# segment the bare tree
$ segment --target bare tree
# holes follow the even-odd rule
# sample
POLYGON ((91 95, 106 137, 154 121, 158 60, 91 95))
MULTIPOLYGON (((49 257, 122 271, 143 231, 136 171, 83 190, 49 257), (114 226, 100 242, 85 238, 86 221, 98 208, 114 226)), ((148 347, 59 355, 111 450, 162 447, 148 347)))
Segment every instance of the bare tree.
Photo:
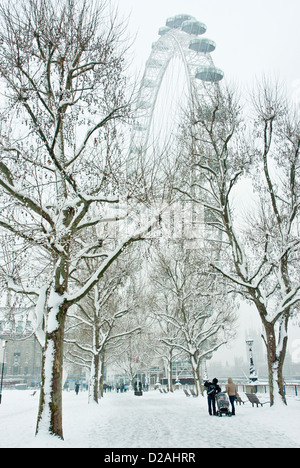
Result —
POLYGON ((169 326, 167 330, 172 333, 160 338, 161 342, 171 348, 176 349, 186 354, 191 364, 197 396, 203 393, 200 371, 201 361, 233 338, 234 322, 235 316, 233 303, 226 298, 223 290, 216 288, 216 275, 209 271, 204 261, 204 252, 200 257, 198 252, 191 250, 184 250, 180 247, 169 247, 165 253, 160 252, 158 256, 158 265, 153 276, 153 280, 157 293, 156 298, 155 314, 158 320, 166 322, 169 326))
MULTIPOLYGON (((133 334, 123 341, 122 345, 115 357, 115 364, 123 371, 125 376, 129 379, 132 388, 134 388, 139 375, 140 378, 142 373, 146 373, 149 368, 153 365, 154 359, 153 354, 149 352, 149 339, 150 337, 146 330, 140 326, 141 332, 133 334)), ((130 316, 128 326, 132 320, 130 316)))
MULTIPOLYGON (((154 313, 155 321, 152 327, 153 327, 152 354, 158 356, 164 362, 167 379, 167 385, 169 393, 174 391, 173 382, 173 364, 174 362, 182 352, 179 351, 177 345, 176 347, 177 338, 179 331, 173 324, 166 320, 162 320, 159 314, 155 312, 155 306, 154 309, 154 313), (166 337, 172 337, 172 342, 165 343, 166 337)), ((167 308, 167 297, 164 295, 166 308, 167 308)))
MULTIPOLYGON (((124 276, 121 269, 117 275, 107 275, 98 283, 94 286, 92 291, 86 296, 84 300, 77 304, 76 311, 69 313, 68 318, 68 322, 70 319, 70 328, 65 341, 84 355, 79 358, 89 363, 90 374, 89 389, 89 400, 98 403, 98 399, 101 377, 103 376, 105 356, 108 351, 110 345, 114 342, 119 342, 121 338, 128 337, 136 332, 140 332, 140 327, 134 327, 127 329, 122 318, 132 311, 129 304, 123 300, 118 289, 124 276), (82 340, 78 340, 78 327, 84 331, 82 340), (120 307, 123 301, 123 308, 120 307)), ((73 355, 75 351, 69 348, 69 355, 73 355)))
POLYGON ((120 203, 119 182, 123 182, 125 161, 120 152, 122 137, 120 125, 129 116, 129 105, 125 95, 123 25, 118 25, 115 16, 111 15, 105 1, 93 2, 82 0, 29 0, 25 2, 10 2, 9 7, 4 0, 0 5, 0 78, 5 101, 2 107, 0 125, 0 149, 1 153, 0 174, 1 205, 0 226, 11 233, 18 243, 21 238, 28 258, 27 276, 6 278, 8 287, 18 293, 30 295, 36 304, 36 332, 44 350, 43 357, 42 385, 36 433, 44 430, 63 439, 62 416, 62 374, 65 321, 69 308, 84 298, 128 245, 140 239, 151 230, 156 220, 155 216, 139 227, 132 217, 120 228, 121 219, 127 218, 128 209, 120 203), (75 279, 83 257, 95 254, 102 261, 81 289, 75 279), (90 228, 107 225, 116 225, 115 236, 99 234, 95 242, 89 238, 90 228))
POLYGON ((277 394, 285 402, 282 371, 287 347, 289 322, 300 298, 299 255, 299 130, 299 117, 294 113, 277 86, 264 81, 254 96, 255 119, 242 115, 243 107, 236 93, 229 89, 216 90, 205 104, 196 103, 192 114, 190 130, 190 160, 194 178, 193 193, 188 183, 178 188, 195 201, 202 204, 211 215, 210 222, 214 229, 222 233, 223 246, 219 261, 213 263, 214 268, 230 281, 234 291, 254 304, 262 321, 268 360, 271 405, 273 405, 277 394), (233 191, 238 196, 239 183, 246 176, 251 176, 256 194, 257 208, 252 210, 251 216, 243 219, 235 202, 233 191))

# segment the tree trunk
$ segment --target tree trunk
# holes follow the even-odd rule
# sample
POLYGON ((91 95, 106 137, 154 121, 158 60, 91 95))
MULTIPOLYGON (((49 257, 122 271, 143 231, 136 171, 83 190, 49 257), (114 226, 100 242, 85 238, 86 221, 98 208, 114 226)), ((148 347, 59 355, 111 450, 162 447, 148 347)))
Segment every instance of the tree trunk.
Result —
POLYGON ((99 379, 99 364, 100 360, 99 358, 99 354, 93 354, 90 374, 89 389, 89 403, 94 402, 98 404, 99 379))
POLYGON ((174 392, 173 383, 173 378, 172 365, 172 361, 171 359, 168 363, 169 368, 168 381, 168 391, 172 393, 174 392))
POLYGON ((195 386, 195 391, 198 397, 201 394, 203 397, 203 387, 201 382, 200 367, 200 363, 198 366, 194 356, 191 356, 191 360, 192 366, 193 375, 195 386))
POLYGON ((39 408, 36 430, 36 436, 42 432, 56 436, 63 439, 62 414, 62 395, 63 373, 63 357, 64 331, 66 312, 62 306, 58 314, 57 319, 59 325, 56 330, 46 333, 46 341, 43 354, 42 371, 42 377, 39 408))
POLYGON ((262 302, 258 296, 256 291, 250 291, 250 294, 260 316, 265 332, 263 339, 266 346, 267 355, 269 388, 270 404, 272 407, 277 400, 286 404, 287 404, 284 392, 283 373, 283 367, 287 344, 287 330, 289 315, 289 309, 282 317, 281 321, 273 322, 269 322, 267 319, 268 314, 264 304, 262 302), (278 339, 275 338, 277 333, 278 339), (277 329, 279 326, 279 332, 277 329))
POLYGON ((286 398, 284 392, 283 371, 283 367, 284 359, 286 351, 287 343, 287 337, 284 338, 281 348, 277 351, 276 343, 275 328, 273 324, 266 321, 264 321, 264 325, 266 336, 265 342, 267 351, 268 370, 269 382, 270 405, 273 406, 279 395, 280 401, 287 405, 286 398))
POLYGON ((166 374, 167 376, 167 384, 168 390, 169 392, 173 392, 173 382, 172 363, 172 352, 171 354, 170 352, 169 357, 164 358, 166 374))
POLYGON ((103 351, 101 354, 100 364, 101 362, 101 367, 99 370, 99 385, 100 397, 103 398, 104 396, 104 391, 103 387, 104 381, 104 374, 105 358, 105 354, 103 351))

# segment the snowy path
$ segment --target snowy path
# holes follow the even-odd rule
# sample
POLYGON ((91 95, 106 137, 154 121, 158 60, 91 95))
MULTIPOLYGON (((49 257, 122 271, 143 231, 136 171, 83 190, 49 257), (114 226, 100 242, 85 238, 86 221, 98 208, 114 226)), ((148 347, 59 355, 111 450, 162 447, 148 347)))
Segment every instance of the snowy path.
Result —
POLYGON ((162 395, 155 392, 151 392, 141 397, 135 397, 131 394, 117 395, 113 400, 114 404, 106 411, 103 407, 102 420, 95 424, 95 429, 90 435, 91 446, 112 448, 117 447, 152 448, 199 448, 212 447, 221 448, 230 447, 234 448, 243 447, 255 448, 272 447, 295 447, 300 448, 300 434, 297 443, 285 435, 283 428, 276 428, 272 425, 268 427, 268 418, 265 423, 262 418, 263 414, 271 410, 266 408, 253 408, 249 405, 237 408, 237 417, 210 417, 207 412, 205 399, 186 398, 182 393, 175 395, 162 395))
POLYGON ((136 397, 131 393, 122 394, 108 393, 98 406, 87 405, 87 393, 81 393, 77 396, 72 392, 64 394, 64 442, 58 442, 50 438, 38 440, 34 438, 34 433, 38 401, 38 394, 32 397, 29 392, 7 391, 3 396, 3 402, 0 408, 0 447, 56 447, 69 448, 76 447, 99 448, 231 448, 300 448, 300 401, 294 398, 290 400, 288 408, 271 409, 268 404, 262 408, 254 408, 249 404, 238 406, 236 417, 228 418, 209 417, 205 398, 186 398, 183 392, 172 394, 163 394, 153 391, 145 394, 141 397, 136 397))

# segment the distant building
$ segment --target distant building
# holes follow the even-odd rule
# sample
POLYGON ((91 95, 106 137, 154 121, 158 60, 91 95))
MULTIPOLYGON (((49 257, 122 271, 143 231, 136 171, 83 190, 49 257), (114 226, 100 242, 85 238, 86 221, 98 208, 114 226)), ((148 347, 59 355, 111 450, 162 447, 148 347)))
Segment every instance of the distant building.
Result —
POLYGON ((3 383, 4 387, 14 387, 19 384, 24 384, 30 387, 37 387, 40 383, 41 377, 42 355, 42 349, 33 333, 31 323, 28 319, 28 310, 18 309, 13 320, 8 320, 5 316, 5 308, 0 308, 0 340, 6 340, 7 342, 5 357, 4 375, 4 379, 3 383))

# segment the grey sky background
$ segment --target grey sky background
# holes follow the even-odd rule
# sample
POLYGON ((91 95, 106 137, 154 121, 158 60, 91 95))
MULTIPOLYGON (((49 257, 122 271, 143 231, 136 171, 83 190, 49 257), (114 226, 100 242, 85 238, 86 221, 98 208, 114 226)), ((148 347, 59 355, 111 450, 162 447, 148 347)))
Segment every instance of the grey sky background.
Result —
POLYGON ((167 18, 182 13, 190 14, 207 25, 207 31, 204 36, 214 40, 218 46, 212 55, 216 66, 222 68, 227 81, 237 83, 241 88, 251 86, 262 74, 279 77, 286 85, 289 93, 293 93, 296 85, 300 87, 300 62, 299 58, 300 34, 300 0, 212 0, 208 1, 198 0, 152 0, 147 2, 140 0, 113 0, 118 7, 120 16, 129 18, 129 31, 136 39, 133 45, 132 50, 137 69, 142 69, 150 53, 152 43, 159 38, 158 33, 159 27, 164 26, 167 18))
MULTIPOLYGON (((144 65, 150 54, 152 43, 159 39, 158 29, 166 24, 166 18, 181 14, 189 14, 207 25, 207 30, 204 36, 215 41, 217 46, 212 55, 216 67, 220 68, 224 71, 226 81, 238 86, 242 93, 249 91, 262 76, 279 79, 286 87, 288 93, 300 106, 300 0, 211 0, 207 1, 201 0, 113 0, 113 4, 117 5, 120 18, 128 18, 128 30, 134 43, 131 48, 132 70, 141 76, 144 70, 144 65)), ((223 348, 215 355, 215 360, 233 358, 237 355, 247 356, 246 352, 245 335, 252 329, 261 330, 261 325, 256 311, 244 304, 240 310, 240 324, 237 339, 227 350, 223 348)), ((300 327, 291 327, 290 351, 296 356, 295 360, 300 361, 300 327)))

